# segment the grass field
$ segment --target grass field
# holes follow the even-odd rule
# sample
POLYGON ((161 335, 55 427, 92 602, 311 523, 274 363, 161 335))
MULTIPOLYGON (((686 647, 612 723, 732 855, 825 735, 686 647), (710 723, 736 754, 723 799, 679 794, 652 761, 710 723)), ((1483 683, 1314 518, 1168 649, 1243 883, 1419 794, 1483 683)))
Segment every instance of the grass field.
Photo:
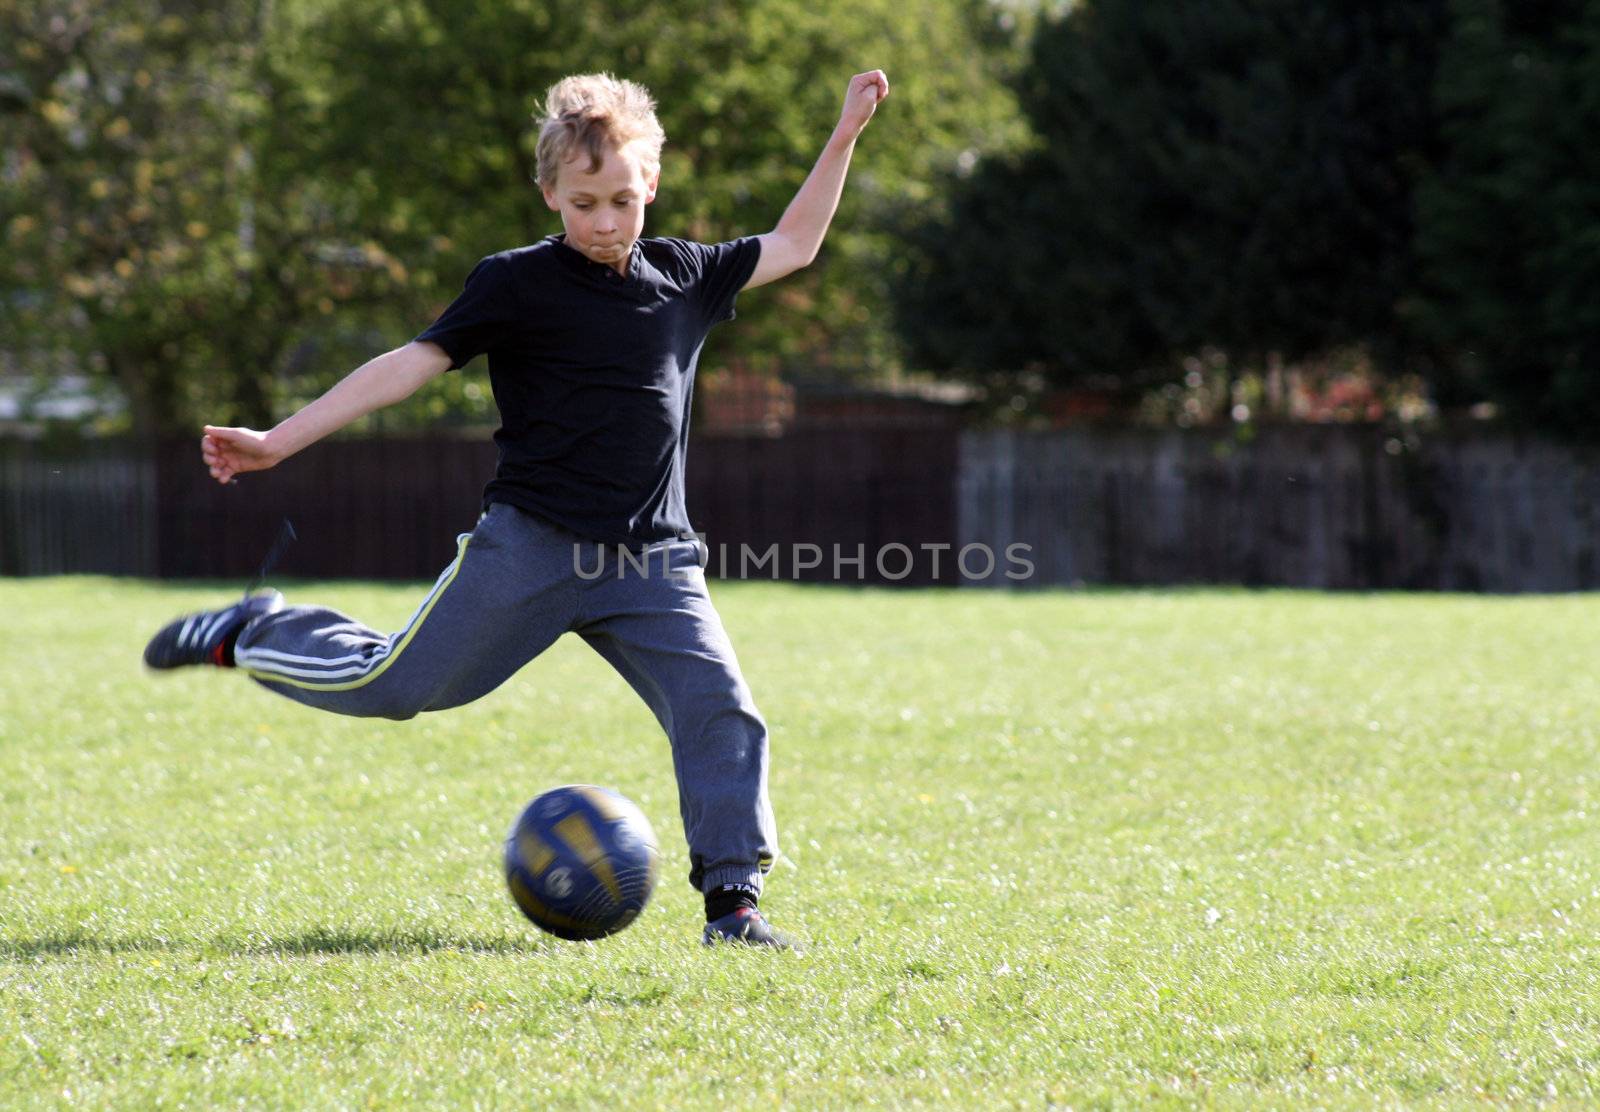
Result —
MULTIPOLYGON (((322 716, 214 670, 151 677, 138 662, 145 636, 173 613, 222 598, 223 588, 70 579, 0 582, 8 629, 0 675, 0 1107, 463 1107, 772 1105, 1119 1106, 1591 1106, 1600 1100, 1600 784, 1600 598, 1466 598, 1229 592, 1117 593, 860 592, 750 583, 714 588, 774 737, 773 786, 785 850, 763 906, 811 947, 806 955, 702 951, 664 738, 622 682, 570 637, 483 702, 398 724, 322 716), (502 834, 522 804, 543 787, 575 781, 612 785, 641 802, 665 843, 663 885, 637 925, 599 945, 541 938, 513 909, 497 869, 502 834)), ((390 628, 405 622, 420 588, 340 583, 290 587, 390 628)))

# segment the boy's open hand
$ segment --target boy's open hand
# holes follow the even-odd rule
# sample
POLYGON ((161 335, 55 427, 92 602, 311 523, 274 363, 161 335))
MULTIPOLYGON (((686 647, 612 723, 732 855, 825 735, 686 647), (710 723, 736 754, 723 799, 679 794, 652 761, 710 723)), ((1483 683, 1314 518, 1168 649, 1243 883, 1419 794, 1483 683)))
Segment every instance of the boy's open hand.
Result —
POLYGON ((202 442, 202 457, 212 477, 222 484, 230 483, 236 474, 270 468, 280 461, 275 453, 268 448, 265 433, 253 429, 233 427, 217 427, 206 425, 202 442))
POLYGON ((839 127, 854 134, 860 132, 872 118, 878 103, 888 95, 889 87, 887 78, 883 71, 875 70, 870 72, 855 75, 851 80, 846 95, 839 127))

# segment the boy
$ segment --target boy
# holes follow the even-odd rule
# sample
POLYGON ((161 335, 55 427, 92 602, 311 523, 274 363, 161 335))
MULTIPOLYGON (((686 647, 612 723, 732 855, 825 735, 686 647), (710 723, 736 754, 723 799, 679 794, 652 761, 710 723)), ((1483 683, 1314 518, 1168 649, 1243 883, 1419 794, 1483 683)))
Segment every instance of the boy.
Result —
POLYGON ((550 88, 538 146, 538 183, 548 206, 560 214, 565 234, 485 258, 473 270, 460 297, 415 341, 370 361, 271 431, 206 426, 201 456, 218 483, 271 466, 374 409, 404 399, 432 377, 488 353, 492 388, 502 417, 497 474, 485 490, 483 515, 404 630, 386 637, 324 607, 287 607, 276 590, 252 595, 229 607, 181 617, 158 632, 144 651, 147 666, 163 669, 198 664, 240 668, 269 690, 335 713, 405 719, 487 695, 566 631, 577 632, 623 675, 654 712, 669 736, 691 859, 690 881, 706 898, 704 941, 788 948, 757 908, 763 882, 778 849, 767 789, 767 733, 703 582, 704 548, 692 534, 684 503, 683 472, 692 381, 700 349, 711 326, 732 317, 737 292, 781 278, 813 261, 837 205, 856 139, 889 89, 882 71, 853 76, 838 126, 774 231, 713 246, 642 237, 645 207, 656 197, 663 135, 647 90, 604 74, 569 77, 550 88))

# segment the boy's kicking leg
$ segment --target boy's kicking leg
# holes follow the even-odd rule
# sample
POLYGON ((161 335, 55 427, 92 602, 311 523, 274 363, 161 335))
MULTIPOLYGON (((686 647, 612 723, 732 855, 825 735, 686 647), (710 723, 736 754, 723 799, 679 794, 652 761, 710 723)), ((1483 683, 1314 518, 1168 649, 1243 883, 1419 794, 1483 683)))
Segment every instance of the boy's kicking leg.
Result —
POLYGON ((458 553, 403 629, 391 636, 378 633, 333 610, 319 607, 281 607, 272 595, 254 597, 261 601, 176 621, 156 635, 145 655, 158 668, 184 663, 231 663, 271 690, 312 706, 343 714, 404 719, 423 711, 456 706, 487 694, 559 637, 572 623, 577 601, 569 557, 541 541, 536 523, 506 506, 492 505, 472 533, 458 538, 458 553), (170 649, 196 630, 209 631, 215 644, 202 662, 170 649))
POLYGON ((648 549, 646 572, 625 564, 621 578, 610 560, 603 574, 585 583, 577 631, 621 674, 646 702, 669 736, 679 791, 680 809, 691 854, 690 882, 706 896, 708 924, 704 941, 740 941, 785 947, 787 941, 770 930, 755 906, 777 851, 776 828, 767 791, 768 733, 740 671, 733 649, 707 592, 696 542, 683 540, 648 549))

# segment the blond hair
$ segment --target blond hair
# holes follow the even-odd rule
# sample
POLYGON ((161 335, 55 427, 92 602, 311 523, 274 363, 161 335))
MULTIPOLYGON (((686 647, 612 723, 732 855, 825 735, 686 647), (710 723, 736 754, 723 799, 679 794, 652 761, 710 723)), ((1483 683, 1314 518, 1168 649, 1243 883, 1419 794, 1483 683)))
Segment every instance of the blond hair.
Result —
POLYGON ((645 173, 658 171, 665 134, 655 114, 655 103, 646 87, 605 73, 568 76, 549 88, 546 96, 537 146, 537 183, 547 190, 556 185, 559 167, 582 150, 589 155, 589 173, 599 170, 607 146, 619 149, 631 143, 641 144, 645 173))

